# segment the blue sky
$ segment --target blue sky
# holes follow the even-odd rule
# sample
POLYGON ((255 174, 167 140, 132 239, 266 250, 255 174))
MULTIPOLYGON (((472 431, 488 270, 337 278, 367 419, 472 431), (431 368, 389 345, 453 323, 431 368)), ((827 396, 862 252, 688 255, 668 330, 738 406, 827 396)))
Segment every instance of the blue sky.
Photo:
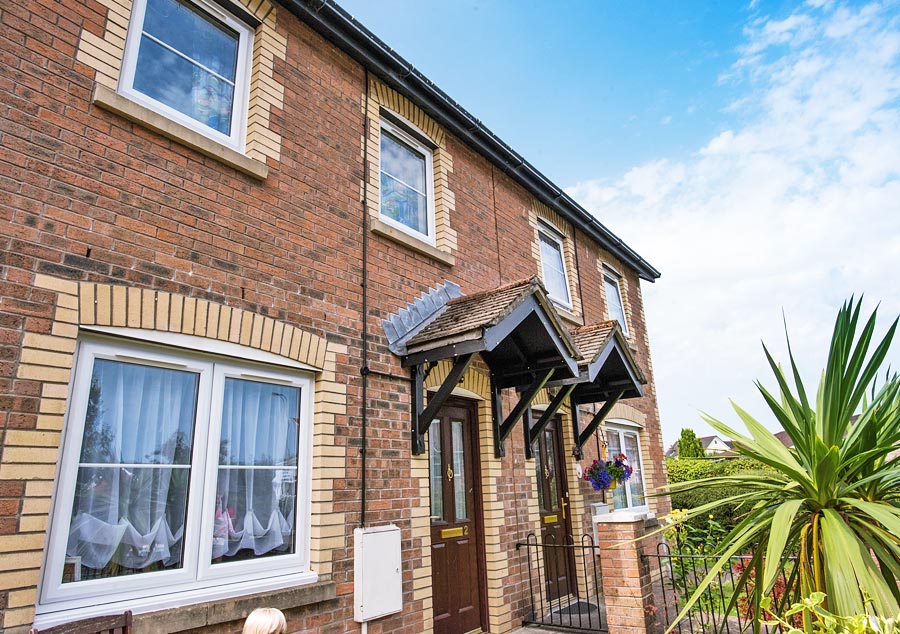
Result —
MULTIPOLYGON (((381 1, 343 0, 342 5, 662 271, 661 280, 643 287, 664 436, 671 442, 685 425, 710 434, 697 413, 702 410, 733 424, 730 397, 773 428, 752 382, 757 378, 771 385, 759 340, 765 341, 777 359, 785 359, 784 318, 809 389, 815 389, 837 308, 849 295, 865 293, 867 310, 880 301, 882 316, 900 315, 900 290, 896 281, 900 263, 900 7, 897 0, 870 3, 811 0, 804 2, 483 2, 381 1)), ((889 360, 900 368, 900 347, 896 343, 889 360)))
POLYGON ((736 60, 735 44, 748 17, 756 13, 738 3, 630 2, 446 2, 395 0, 353 0, 339 3, 558 184, 594 177, 600 172, 614 173, 662 153, 666 155, 689 152, 698 140, 723 128, 730 116, 722 110, 730 98, 728 86, 714 87, 718 76, 736 60))

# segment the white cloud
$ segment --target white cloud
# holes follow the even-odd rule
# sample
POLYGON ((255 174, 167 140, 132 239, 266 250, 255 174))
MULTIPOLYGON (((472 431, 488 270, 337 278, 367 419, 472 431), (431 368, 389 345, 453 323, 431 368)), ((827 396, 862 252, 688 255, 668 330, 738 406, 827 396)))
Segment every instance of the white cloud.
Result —
MULTIPOLYGON (((635 167, 613 181, 597 180, 578 183, 567 191, 659 268, 664 277, 644 290, 665 438, 672 440, 683 425, 706 431, 696 412, 701 409, 733 421, 726 399, 730 396, 764 418, 766 412, 751 383, 756 377, 771 385, 759 342, 764 339, 778 359, 785 359, 782 314, 784 309, 795 352, 811 384, 817 381, 837 307, 851 294, 865 292, 871 308, 879 299, 884 317, 900 314, 897 272, 900 268, 900 29, 892 10, 877 4, 850 8, 823 2, 809 2, 785 18, 754 18, 746 28, 738 59, 723 80, 736 85, 738 94, 731 107, 742 123, 715 136, 686 159, 661 158, 635 167)), ((900 367, 896 344, 892 364, 900 367)))

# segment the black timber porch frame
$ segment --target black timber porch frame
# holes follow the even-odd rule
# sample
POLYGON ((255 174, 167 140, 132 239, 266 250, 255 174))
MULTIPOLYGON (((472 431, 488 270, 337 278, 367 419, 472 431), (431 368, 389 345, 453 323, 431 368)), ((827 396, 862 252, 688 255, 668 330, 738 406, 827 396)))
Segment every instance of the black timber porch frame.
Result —
POLYGON ((624 393, 623 389, 611 397, 607 399, 585 428, 581 430, 577 410, 578 406, 582 404, 577 398, 573 396, 570 403, 572 413, 573 435, 575 439, 575 447, 572 453, 573 457, 579 460, 584 458, 583 448, 586 443, 598 428, 608 415, 612 409, 618 402, 624 393))

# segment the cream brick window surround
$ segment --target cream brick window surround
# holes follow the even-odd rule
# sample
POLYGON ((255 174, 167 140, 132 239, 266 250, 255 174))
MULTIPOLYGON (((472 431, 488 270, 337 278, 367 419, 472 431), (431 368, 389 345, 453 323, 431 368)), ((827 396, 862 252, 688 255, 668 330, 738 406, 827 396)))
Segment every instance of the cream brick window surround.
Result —
POLYGON ((538 220, 538 235, 541 251, 541 263, 542 277, 550 299, 570 312, 572 308, 571 291, 565 257, 565 237, 559 229, 544 220, 538 220))
POLYGON ((547 206, 533 199, 531 208, 527 210, 528 220, 533 231, 532 256, 538 273, 547 285, 541 251, 542 234, 555 236, 561 247, 564 271, 568 292, 568 305, 551 296, 559 314, 569 322, 579 325, 583 325, 582 305, 579 290, 579 274, 577 268, 577 259, 575 251, 575 234, 571 224, 547 206))
POLYGON ((449 176, 453 171, 453 160, 447 148, 447 138, 443 129, 417 106, 404 96, 388 87, 376 78, 370 78, 367 94, 362 94, 362 102, 368 121, 368 137, 365 141, 367 169, 367 179, 364 185, 369 216, 369 226, 372 232, 448 266, 454 266, 458 235, 451 225, 451 218, 455 209, 455 197, 449 186, 449 176), (387 221, 381 212, 381 142, 383 129, 398 130, 406 136, 406 141, 417 147, 422 154, 430 154, 426 172, 431 181, 427 195, 429 207, 429 221, 434 224, 427 236, 410 230, 399 223, 387 221))
POLYGON ((598 260, 598 271, 602 274, 603 286, 603 293, 609 319, 618 321, 622 327, 623 333, 630 342, 632 340, 631 317, 631 308, 627 298, 627 280, 616 267, 602 260, 598 260), (617 313, 614 307, 617 300, 622 313, 617 313), (613 292, 616 296, 610 297, 613 292))
MULTIPOLYGON (((199 337, 179 335, 184 347, 142 345, 131 340, 86 334, 80 337, 47 554, 45 561, 39 613, 51 618, 61 611, 66 619, 110 612, 111 604, 134 610, 180 604, 192 597, 205 600, 313 583, 318 576, 310 570, 308 550, 312 423, 312 374, 250 363, 240 358, 201 355, 194 351, 207 348, 199 337), (179 516, 176 473, 189 474, 189 484, 183 490, 186 514, 184 528, 166 525, 176 541, 167 545, 169 537, 156 532, 147 552, 152 560, 155 550, 165 546, 180 549, 179 564, 161 570, 87 580, 62 582, 64 569, 71 565, 73 575, 82 576, 81 555, 68 556, 73 539, 92 561, 104 538, 96 532, 105 520, 104 499, 131 500, 137 506, 118 519, 149 539, 139 527, 153 499, 141 501, 141 491, 159 492, 157 477, 151 473, 173 473, 168 485, 159 485, 177 499, 161 517, 179 516), (129 422, 141 415, 126 408, 140 397, 146 411, 158 404, 175 409, 172 394, 179 390, 158 388, 195 381, 194 415, 140 419, 150 425, 172 425, 171 418, 189 421, 185 434, 192 449, 186 464, 174 459, 172 467, 160 467, 165 461, 167 441, 154 448, 141 443, 133 449, 137 464, 116 465, 132 453, 127 447, 133 435, 152 441, 129 422), (241 492, 240 484, 245 476, 249 488, 252 476, 262 481, 263 498, 274 491, 273 478, 282 483, 279 505, 291 505, 293 539, 272 551, 272 517, 256 517, 252 504, 241 492), (260 458, 248 445, 254 437, 248 416, 279 429, 285 416, 297 421, 296 434, 284 427, 286 443, 296 442, 295 464, 285 463, 278 468, 254 467, 260 458), (241 520, 254 515, 265 532, 254 536, 251 545, 269 556, 214 564, 214 558, 224 556, 227 545, 225 514, 230 508, 243 532, 259 532, 241 520), (98 464, 85 456, 101 456, 96 426, 111 417, 123 425, 108 442, 111 457, 98 464), (91 528, 70 533, 77 520, 76 507, 91 528), (268 409, 270 402, 289 408, 288 396, 294 404, 293 416, 279 407, 275 413, 268 409), (113 479, 121 484, 100 496, 96 491, 113 479), (135 375, 146 379, 142 389, 124 378, 135 375), (121 403, 125 408, 123 417, 105 414, 121 403), (97 386, 95 414, 88 417, 95 382, 97 386), (130 480, 144 483, 137 492, 126 483, 130 480), (148 457, 153 451, 161 451, 162 463, 148 457), (89 433, 94 447, 82 446, 89 433), (110 377, 122 383, 118 391, 110 382, 110 377), (77 503, 79 490, 88 497, 77 503), (89 431, 87 417, 94 423, 89 431)), ((118 557, 131 557, 127 530, 118 557)), ((127 332, 133 337, 155 339, 151 333, 127 332)), ((259 499, 256 487, 252 498, 262 506, 275 500, 259 499)), ((279 538, 286 526, 279 516, 279 538)))
POLYGON ((283 108, 284 85, 275 79, 274 70, 275 59, 286 59, 287 41, 277 30, 277 8, 267 0, 236 0, 219 4, 213 0, 185 0, 219 16, 229 16, 228 7, 238 7, 230 18, 236 26, 243 22, 250 24, 244 55, 247 59, 244 75, 235 85, 235 129, 241 132, 232 139, 224 139, 214 131, 199 124, 193 125, 189 118, 150 103, 130 89, 133 70, 134 49, 139 44, 141 19, 147 0, 98 0, 108 9, 104 35, 98 36, 87 29, 83 29, 78 45, 77 60, 96 70, 92 103, 152 130, 257 179, 266 179, 268 171, 267 159, 280 160, 281 136, 271 129, 270 115, 273 108, 283 108))
MULTIPOLYGON (((256 313, 204 300, 160 291, 109 284, 70 281, 37 274, 34 286, 55 293, 54 316, 49 324, 35 323, 35 330, 25 331, 16 378, 39 383, 41 398, 31 427, 7 431, 0 480, 26 482, 17 533, 0 538, 0 554, 9 559, 7 571, 0 575, 0 593, 8 596, 0 628, 26 627, 33 622, 40 628, 67 621, 60 614, 78 617, 76 613, 35 614, 53 497, 58 477, 56 465, 62 454, 69 390, 79 341, 88 330, 152 341, 171 348, 202 350, 264 365, 262 370, 309 372, 315 387, 309 391, 312 403, 311 477, 309 502, 308 567, 321 581, 298 588, 284 579, 261 590, 279 598, 281 608, 335 596, 330 580, 334 549, 346 548, 345 513, 334 511, 334 482, 346 469, 346 448, 335 442, 335 425, 346 416, 347 386, 337 380, 337 360, 346 359, 347 348, 296 327, 256 313)), ((212 623, 226 612, 210 612, 225 591, 192 596, 189 601, 198 605, 193 623, 212 623)), ((163 607, 158 600, 149 605, 127 604, 146 619, 163 607)), ((227 590, 228 596, 255 596, 253 584, 227 590)))

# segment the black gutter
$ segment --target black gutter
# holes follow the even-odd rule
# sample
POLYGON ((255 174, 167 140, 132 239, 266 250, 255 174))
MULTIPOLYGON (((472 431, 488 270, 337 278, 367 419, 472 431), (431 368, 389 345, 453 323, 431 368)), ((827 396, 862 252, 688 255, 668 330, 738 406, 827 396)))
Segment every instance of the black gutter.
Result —
POLYGON ((661 276, 659 272, 563 191, 433 83, 339 6, 331 0, 276 0, 295 15, 362 65, 373 72, 390 87, 408 97, 441 125, 490 161, 533 194, 537 199, 562 215, 637 272, 641 278, 652 282, 661 276))

